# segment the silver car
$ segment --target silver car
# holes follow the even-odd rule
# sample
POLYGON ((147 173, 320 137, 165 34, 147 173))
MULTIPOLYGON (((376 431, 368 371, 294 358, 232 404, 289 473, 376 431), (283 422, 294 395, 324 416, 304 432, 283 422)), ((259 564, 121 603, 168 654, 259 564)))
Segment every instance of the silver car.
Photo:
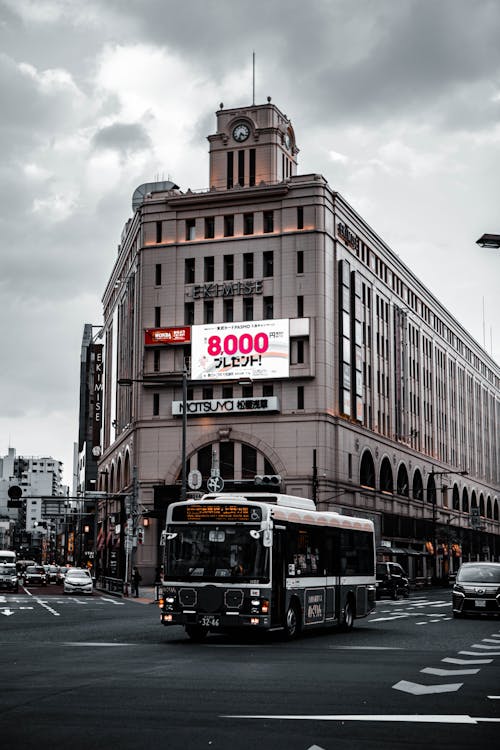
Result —
POLYGON ((500 614, 500 563, 476 562, 462 564, 457 574, 452 594, 453 617, 458 618, 468 614, 500 614))
POLYGON ((89 570, 78 568, 68 568, 65 576, 63 592, 67 594, 71 593, 75 594, 88 594, 92 595, 93 591, 93 583, 89 570))

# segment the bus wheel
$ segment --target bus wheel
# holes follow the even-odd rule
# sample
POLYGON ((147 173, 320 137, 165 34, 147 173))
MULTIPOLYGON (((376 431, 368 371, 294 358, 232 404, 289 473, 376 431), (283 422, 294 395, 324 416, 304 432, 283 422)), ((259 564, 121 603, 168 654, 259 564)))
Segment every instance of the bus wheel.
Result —
POLYGON ((298 610, 296 604, 290 604, 286 614, 285 625, 285 635, 287 640, 291 640, 297 637, 300 631, 300 618, 298 610))
POLYGON ((206 637, 208 633, 208 629, 202 626, 198 625, 185 625, 185 631, 189 638, 195 642, 199 642, 203 641, 206 637))
POLYGON ((349 597, 346 602, 340 624, 340 628, 344 631, 348 631, 352 629, 354 624, 354 611, 352 601, 349 597))

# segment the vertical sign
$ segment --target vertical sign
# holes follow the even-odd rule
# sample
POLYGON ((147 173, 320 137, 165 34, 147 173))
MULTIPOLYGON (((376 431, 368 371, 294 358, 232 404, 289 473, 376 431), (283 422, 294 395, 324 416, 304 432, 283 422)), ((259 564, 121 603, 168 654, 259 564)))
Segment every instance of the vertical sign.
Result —
POLYGON ((94 398, 92 420, 92 447, 100 446, 101 442, 102 410, 103 368, 103 344, 94 344, 91 349, 93 360, 92 372, 93 376, 93 394, 94 398))

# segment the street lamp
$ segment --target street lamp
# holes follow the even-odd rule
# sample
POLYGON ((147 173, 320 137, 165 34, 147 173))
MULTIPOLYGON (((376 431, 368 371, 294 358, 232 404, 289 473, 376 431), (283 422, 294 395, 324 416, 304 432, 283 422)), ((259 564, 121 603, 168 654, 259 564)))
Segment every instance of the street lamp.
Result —
POLYGON ((186 364, 184 363, 182 372, 172 372, 164 373, 161 380, 138 378, 120 378, 117 382, 119 386, 130 386, 134 383, 140 383, 148 385, 167 386, 171 386, 182 385, 182 429, 181 452, 181 500, 185 502, 187 495, 187 477, 186 466, 187 462, 186 451, 187 421, 187 392, 188 376, 186 364), (175 380, 176 377, 181 378, 180 382, 175 380), (174 378, 172 381, 169 376, 174 378))
POLYGON ((433 537, 433 575, 434 581, 437 581, 437 502, 436 489, 434 479, 437 476, 446 476, 452 474, 467 476, 468 472, 467 470, 455 471, 451 470, 445 471, 438 471, 430 470, 429 479, 432 478, 433 489, 432 500, 432 515, 433 537))
POLYGON ((481 236, 476 242, 480 247, 492 249, 500 249, 500 234, 490 234, 486 233, 481 236))

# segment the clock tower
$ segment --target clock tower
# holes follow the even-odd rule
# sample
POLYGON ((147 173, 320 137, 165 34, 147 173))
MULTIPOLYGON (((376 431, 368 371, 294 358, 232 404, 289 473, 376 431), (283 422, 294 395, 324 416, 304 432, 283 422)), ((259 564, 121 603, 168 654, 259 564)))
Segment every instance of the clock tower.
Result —
POLYGON ((218 190, 231 189, 237 187, 249 187, 280 182, 296 174, 298 149, 295 142, 294 130, 289 119, 274 105, 268 96, 268 104, 229 109, 224 109, 222 103, 217 113, 217 132, 207 137, 210 144, 210 188, 218 190))

